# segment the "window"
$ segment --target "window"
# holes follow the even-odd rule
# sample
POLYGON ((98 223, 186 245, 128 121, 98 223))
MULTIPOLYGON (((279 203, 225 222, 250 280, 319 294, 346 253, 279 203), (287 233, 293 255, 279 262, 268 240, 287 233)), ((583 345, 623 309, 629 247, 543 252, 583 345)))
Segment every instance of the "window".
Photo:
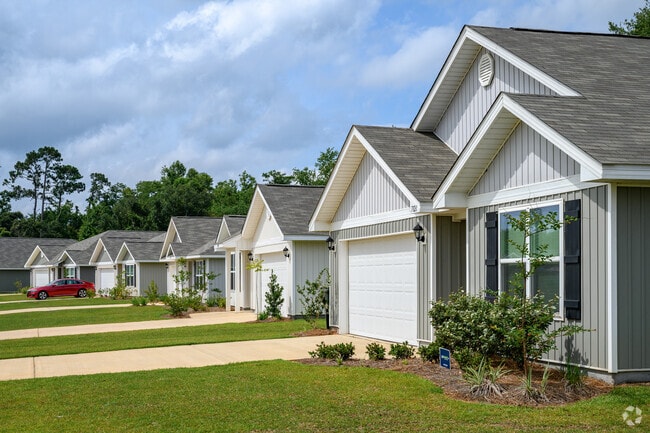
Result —
POLYGON ((231 253, 230 258, 230 287, 231 291, 235 291, 235 284, 236 266, 235 259, 236 255, 235 253, 231 253))
POLYGON ((75 272, 75 268, 73 267, 65 267, 64 270, 64 278, 74 278, 76 277, 75 272))
MULTIPOLYGON (((559 300, 555 310, 559 313, 562 309, 562 305, 564 297, 562 271, 562 238, 559 230, 548 229, 542 232, 535 233, 535 227, 530 238, 526 240, 528 252, 539 251, 540 246, 546 245, 546 253, 549 257, 549 262, 537 268, 534 274, 530 276, 526 282, 526 296, 530 297, 536 294, 541 294, 548 301, 557 298, 559 300)), ((524 245, 524 234, 511 226, 508 221, 508 216, 518 218, 522 211, 536 212, 545 215, 554 213, 559 220, 563 220, 561 207, 559 203, 541 206, 499 211, 499 289, 500 293, 514 290, 511 283, 519 269, 519 263, 524 263, 526 271, 530 271, 530 255, 521 256, 521 252, 512 244, 524 245)))
POLYGON ((136 282, 135 278, 136 274, 135 269, 135 264, 128 264, 126 265, 125 266, 125 283, 127 287, 134 287, 136 286, 136 282))
POLYGON ((194 287, 197 289, 201 289, 205 287, 205 260, 200 260, 195 262, 194 263, 194 287))

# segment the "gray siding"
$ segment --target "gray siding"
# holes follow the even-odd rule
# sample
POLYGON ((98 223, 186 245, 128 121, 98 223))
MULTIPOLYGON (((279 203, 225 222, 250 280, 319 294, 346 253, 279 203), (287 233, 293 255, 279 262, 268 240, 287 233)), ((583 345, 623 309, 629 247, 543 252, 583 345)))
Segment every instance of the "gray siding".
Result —
MULTIPOLYGON (((426 215, 395 221, 366 226, 352 228, 334 232, 330 235, 336 240, 349 240, 363 238, 384 236, 399 233, 412 232, 413 227, 419 222, 425 230, 427 243, 423 245, 418 245, 417 256, 418 278, 418 300, 417 339, 427 341, 431 341, 431 328, 428 315, 431 300, 430 289, 431 270, 430 261, 431 217, 426 215)), ((339 325, 338 310, 338 271, 334 254, 331 254, 330 269, 332 276, 332 287, 330 295, 330 316, 331 324, 335 326, 339 325)))
POLYGON ((162 295, 167 293, 166 283, 167 279, 166 267, 164 263, 140 263, 138 267, 139 275, 137 277, 139 284, 139 294, 144 295, 152 280, 155 282, 158 288, 158 293, 162 295))
POLYGON ((582 253, 581 259, 582 271, 582 316, 581 325, 593 331, 580 334, 570 339, 559 339, 558 349, 549 354, 550 359, 564 362, 569 352, 573 361, 596 368, 607 369, 607 316, 606 311, 607 273, 607 208, 607 186, 602 186, 574 192, 544 197, 533 200, 520 201, 472 209, 468 210, 467 228, 468 232, 468 293, 477 295, 485 288, 485 255, 486 251, 485 232, 485 212, 496 211, 501 207, 523 205, 548 200, 561 199, 565 200, 582 199, 581 219, 582 253))
POLYGON ((520 124, 506 142, 470 194, 474 195, 562 178, 579 174, 579 164, 527 125, 520 124))
POLYGON ((95 278, 96 273, 96 269, 95 267, 87 266, 81 266, 83 267, 79 267, 77 273, 80 279, 90 282, 96 283, 95 278))
MULTIPOLYGON (((209 287, 210 289, 217 288, 221 290, 219 296, 225 296, 226 290, 226 275, 227 273, 225 269, 225 258, 218 258, 216 259, 212 259, 206 260, 206 265, 208 268, 208 272, 212 272, 216 275, 215 279, 210 282, 209 287)), ((209 292, 207 297, 217 296, 217 293, 209 292)))
POLYGON ((482 49, 462 84, 458 90, 440 123, 435 129, 435 133, 457 153, 460 153, 498 96, 501 92, 514 93, 554 95, 552 91, 501 58, 493 54, 495 65, 495 74, 492 83, 487 87, 481 87, 478 78, 478 61, 486 50, 482 49))
POLYGON ((650 253, 647 248, 650 243, 650 188, 632 187, 620 187, 617 191, 617 225, 616 229, 617 241, 617 282, 618 302, 617 306, 618 328, 618 369, 650 369, 650 305, 650 253))
POLYGON ((407 198, 374 159, 366 153, 361 162, 335 215, 333 222, 339 222, 354 218, 378 214, 400 209, 408 208, 410 204, 407 198))
MULTIPOLYGON (((303 286, 307 280, 315 281, 322 270, 329 267, 329 253, 326 242, 322 241, 297 241, 293 243, 294 271, 294 282, 297 291, 298 285, 303 286)), ((296 290, 295 295, 296 302, 293 303, 293 310, 292 315, 302 315, 302 303, 296 290)), ((322 281, 326 282, 326 275, 324 275, 322 281)))
POLYGON ((448 300, 450 294, 466 287, 466 221, 453 222, 451 217, 438 216, 436 219, 436 253, 435 257, 436 279, 436 297, 439 299, 448 300))
POLYGON ((0 293, 15 293, 17 290, 16 285, 16 281, 20 281, 22 286, 26 287, 30 287, 30 270, 27 269, 23 270, 0 270, 0 293))

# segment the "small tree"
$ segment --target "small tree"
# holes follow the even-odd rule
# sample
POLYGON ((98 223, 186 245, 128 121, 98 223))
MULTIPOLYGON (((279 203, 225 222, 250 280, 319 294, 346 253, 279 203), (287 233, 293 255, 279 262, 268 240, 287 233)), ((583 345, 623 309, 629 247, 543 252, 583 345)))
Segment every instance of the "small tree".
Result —
POLYGON ((315 281, 306 280, 305 285, 303 286, 298 285, 297 292, 301 296, 300 300, 303 307, 303 315, 306 321, 311 325, 312 329, 317 328, 317 322, 324 310, 326 310, 328 303, 327 294, 331 281, 330 275, 328 269, 324 268, 319 274, 315 281))
POLYGON ((265 293, 266 309, 267 314, 270 316, 278 319, 281 318, 281 307, 284 301, 282 294, 284 289, 277 281, 277 275, 271 270, 270 280, 268 284, 269 291, 265 293))

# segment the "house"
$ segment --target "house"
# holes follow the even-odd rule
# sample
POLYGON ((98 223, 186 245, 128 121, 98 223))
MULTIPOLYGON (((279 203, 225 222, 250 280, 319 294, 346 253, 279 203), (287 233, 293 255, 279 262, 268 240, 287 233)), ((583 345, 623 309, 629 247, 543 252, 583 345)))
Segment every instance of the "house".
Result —
POLYGON ((416 132, 407 128, 353 126, 347 137, 334 170, 310 221, 310 229, 328 231, 334 242, 330 256, 330 268, 332 277, 330 323, 342 332, 397 342, 407 341, 412 344, 431 341, 431 326, 427 315, 431 300, 448 297, 450 291, 465 287, 465 226, 463 215, 433 215, 431 198, 458 156, 433 134, 416 132), (423 228, 421 240, 415 238, 413 230, 416 225, 423 228))
POLYGON ((176 280, 185 275, 184 285, 194 287, 198 284, 206 284, 207 291, 206 297, 224 296, 225 282, 225 256, 223 251, 215 251, 214 247, 222 219, 213 217, 192 217, 184 216, 171 218, 168 229, 165 235, 159 259, 167 266, 167 293, 172 293, 181 286, 176 280), (210 274, 214 275, 214 279, 207 278, 210 274))
POLYGON ((160 252, 163 245, 163 238, 166 232, 162 232, 162 235, 154 238, 148 241, 125 241, 120 248, 115 259, 118 272, 123 272, 126 286, 132 290, 134 296, 144 296, 151 283, 155 284, 159 295, 163 295, 167 293, 167 266, 159 260, 160 252))
POLYGON ((308 224, 323 189, 319 186, 273 185, 257 185, 241 233, 231 242, 227 241, 216 246, 227 251, 228 266, 234 266, 235 275, 229 282, 229 288, 233 280, 237 286, 234 290, 241 295, 235 298, 235 309, 250 308, 258 312, 265 310, 265 297, 272 272, 277 276, 277 281, 284 289, 283 294, 284 302, 281 309, 282 316, 296 316, 302 314, 302 305, 298 297, 297 288, 308 280, 315 281, 320 271, 328 267, 327 232, 309 232, 308 224), (247 270, 247 264, 255 260, 261 262, 261 271, 247 270))
MULTIPOLYGON (((43 244, 46 251, 50 252, 51 248, 59 248, 68 243, 75 242, 69 239, 47 238, 30 238, 8 237, 0 237, 0 293, 13 293, 17 291, 19 286, 21 287, 34 286, 34 281, 31 279, 30 270, 26 268, 26 262, 29 261, 34 250, 39 243, 43 244)), ((33 260, 38 260, 39 256, 33 260)), ((43 284, 47 284, 48 280, 43 284)))
MULTIPOLYGON (((160 250, 165 232, 149 231, 109 231, 100 236, 95 245, 90 257, 89 264, 96 267, 95 281, 97 291, 106 291, 116 286, 119 276, 123 276, 126 287, 130 289, 132 295, 141 295, 146 287, 141 287, 136 271, 138 266, 133 257, 127 257, 126 262, 117 259, 124 243, 151 242, 160 250)), ((157 268, 164 269, 164 265, 158 264, 157 268)))
MULTIPOLYGON (((559 299, 555 325, 578 324, 593 331, 558 340, 558 349, 546 355, 549 363, 573 362, 586 367, 590 373, 614 382, 650 380, 650 316, 650 279, 645 275, 650 266, 650 255, 645 252, 650 236, 646 221, 650 220, 650 90, 650 38, 624 36, 465 26, 406 134, 429 134, 458 156, 431 192, 431 198, 420 203, 408 195, 403 201, 415 215, 430 212, 432 227, 424 224, 428 255, 416 265, 418 280, 429 270, 430 296, 444 296, 438 277, 440 260, 448 260, 439 253, 440 217, 464 225, 466 275, 462 282, 468 294, 481 295, 487 290, 504 291, 516 260, 506 242, 511 232, 506 216, 525 210, 556 213, 560 221, 569 215, 573 222, 543 235, 552 260, 528 281, 529 292, 559 299)), ((332 253, 338 285, 334 291, 338 317, 333 317, 344 332, 359 332, 353 325, 359 308, 371 308, 372 295, 359 302, 355 278, 361 246, 347 240, 349 231, 358 230, 362 239, 365 222, 376 229, 367 235, 376 236, 381 227, 396 225, 398 211, 406 212, 406 206, 391 205, 391 190, 378 189, 373 203, 363 202, 364 194, 374 185, 370 172, 362 182, 365 155, 355 169, 355 149, 362 150, 399 187, 397 168, 376 158, 367 145, 381 153, 363 128, 353 128, 311 223, 312 230, 329 230, 336 241, 336 253, 332 253), (380 212, 387 208, 395 212, 392 218, 380 212)), ((419 286, 415 298, 417 314, 423 315, 426 286, 419 286)), ((445 156, 445 152, 426 155, 431 164, 429 177, 439 175, 432 163, 445 156)), ((395 319, 386 310, 373 328, 395 319)), ((400 140, 393 141, 394 151, 411 152, 400 140)), ((427 334, 418 329, 418 341, 427 334)), ((445 233, 454 239, 455 229, 445 233)), ((376 284, 369 290, 380 291, 376 284)), ((373 276, 370 270, 362 278, 373 276)))
POLYGON ((246 263, 247 260, 237 256, 242 255, 235 252, 237 243, 241 238, 241 233, 246 217, 245 215, 224 215, 219 230, 214 247, 215 252, 216 250, 224 251, 225 257, 225 262, 226 280, 225 291, 226 305, 228 309, 232 308, 238 311, 242 309, 250 309, 250 296, 244 297, 242 289, 243 285, 238 279, 244 274, 237 271, 238 263, 246 263))

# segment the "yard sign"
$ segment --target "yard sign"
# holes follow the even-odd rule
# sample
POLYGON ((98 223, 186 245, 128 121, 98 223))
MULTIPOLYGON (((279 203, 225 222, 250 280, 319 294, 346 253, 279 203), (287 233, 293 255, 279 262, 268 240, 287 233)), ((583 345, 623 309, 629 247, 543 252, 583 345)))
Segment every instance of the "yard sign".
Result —
POLYGON ((447 349, 443 348, 439 348, 439 353, 440 363, 441 367, 448 368, 446 369, 451 369, 450 356, 450 351, 447 349))

